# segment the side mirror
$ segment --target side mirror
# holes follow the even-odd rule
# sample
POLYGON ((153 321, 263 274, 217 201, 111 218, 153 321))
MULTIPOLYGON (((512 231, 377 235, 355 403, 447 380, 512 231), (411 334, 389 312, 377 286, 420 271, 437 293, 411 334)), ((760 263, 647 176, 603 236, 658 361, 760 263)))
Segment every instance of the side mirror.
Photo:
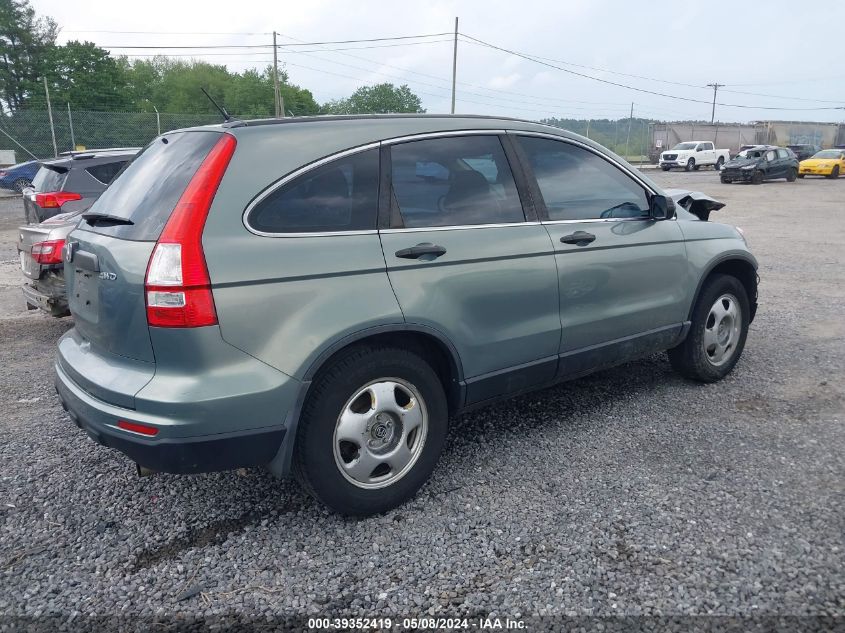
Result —
POLYGON ((654 195, 651 200, 650 209, 650 214, 653 219, 658 220, 668 220, 675 217, 676 206, 674 200, 668 196, 658 195, 654 195))

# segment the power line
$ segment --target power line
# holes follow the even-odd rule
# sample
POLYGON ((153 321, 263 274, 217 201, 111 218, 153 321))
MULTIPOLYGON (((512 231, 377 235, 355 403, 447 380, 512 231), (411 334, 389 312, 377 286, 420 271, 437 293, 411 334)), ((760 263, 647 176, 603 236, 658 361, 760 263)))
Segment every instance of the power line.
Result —
MULTIPOLYGON (((101 45, 100 48, 113 49, 133 49, 131 50, 151 49, 232 49, 273 48, 273 44, 235 45, 223 44, 225 45, 207 45, 203 46, 195 45, 173 45, 169 46, 159 45, 101 45)), ((282 44, 278 47, 287 47, 344 44, 377 42, 440 37, 453 34, 446 32, 441 33, 418 35, 360 39, 327 41, 305 42, 290 44, 282 44)))
MULTIPOLYGON (((492 44, 471 36, 463 34, 467 38, 487 47, 570 74, 602 83, 657 96, 688 102, 710 104, 710 102, 705 100, 669 94, 629 85, 597 77, 558 66, 523 53, 512 50, 492 44)), ((843 109, 840 107, 787 108, 779 107, 749 105, 741 104, 717 103, 714 105, 747 109, 773 110, 784 111, 810 111, 843 109)))

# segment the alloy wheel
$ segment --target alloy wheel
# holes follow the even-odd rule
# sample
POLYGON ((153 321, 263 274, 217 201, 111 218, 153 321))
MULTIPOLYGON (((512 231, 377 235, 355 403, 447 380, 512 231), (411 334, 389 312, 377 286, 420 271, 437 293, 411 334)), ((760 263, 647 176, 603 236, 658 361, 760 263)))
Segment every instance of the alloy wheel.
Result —
POLYGON ((333 437, 333 450, 336 465, 344 477, 355 486, 366 489, 383 488, 393 484, 410 471, 418 460, 424 447, 428 430, 428 412, 424 401, 416 387, 407 381, 397 378, 380 378, 360 388, 346 403, 337 420, 333 437))

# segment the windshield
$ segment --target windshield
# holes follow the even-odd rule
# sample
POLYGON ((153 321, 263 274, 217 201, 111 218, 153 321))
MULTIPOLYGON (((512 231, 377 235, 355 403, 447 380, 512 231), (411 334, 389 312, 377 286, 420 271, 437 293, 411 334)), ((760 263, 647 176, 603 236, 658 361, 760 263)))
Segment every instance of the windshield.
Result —
POLYGON ((812 158, 825 159, 838 159, 843 153, 835 150, 824 150, 815 154, 812 158))
POLYGON ((753 159, 760 158, 763 154, 763 150, 742 150, 736 157, 743 158, 749 158, 753 159))
POLYGON ((694 150, 698 143, 686 142, 684 143, 679 143, 671 149, 675 150, 694 150))

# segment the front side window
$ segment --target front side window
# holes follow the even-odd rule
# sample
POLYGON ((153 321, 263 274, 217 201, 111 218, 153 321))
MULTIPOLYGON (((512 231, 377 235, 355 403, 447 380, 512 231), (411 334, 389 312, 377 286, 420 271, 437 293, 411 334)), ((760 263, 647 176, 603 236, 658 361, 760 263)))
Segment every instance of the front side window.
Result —
POLYGON ((262 200, 250 213, 247 219, 249 226, 258 231, 272 233, 330 232, 375 229, 378 204, 379 172, 379 157, 377 149, 370 149, 337 159, 307 172, 285 184, 262 200))
POLYGON ((540 137, 520 137, 519 141, 527 157, 535 176, 549 216, 549 220, 576 220, 649 217, 649 202, 644 188, 622 171, 595 153, 569 143, 540 137))
POLYGON ((776 158, 776 153, 774 150, 770 150, 766 152, 766 160, 770 162, 772 162, 777 159, 776 158))
POLYGON ((393 200, 397 208, 401 226, 406 228, 444 226, 452 226, 524 222, 524 214, 511 170, 498 136, 473 135, 471 136, 434 138, 397 144, 391 147, 393 200))

